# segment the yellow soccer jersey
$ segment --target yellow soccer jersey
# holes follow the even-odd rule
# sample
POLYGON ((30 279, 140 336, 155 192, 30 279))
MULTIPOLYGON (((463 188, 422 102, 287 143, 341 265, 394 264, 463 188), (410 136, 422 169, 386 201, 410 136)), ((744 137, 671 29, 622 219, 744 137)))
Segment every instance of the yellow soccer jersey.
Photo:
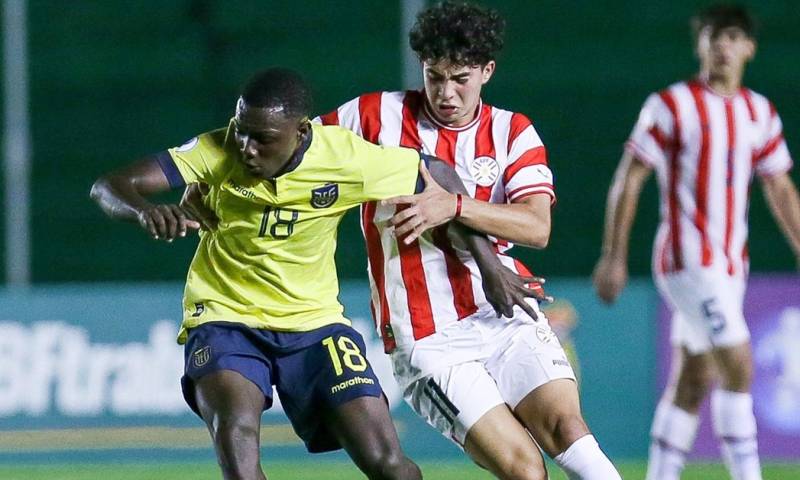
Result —
POLYGON ((159 161, 173 186, 203 181, 212 187, 207 202, 220 219, 218 230, 203 234, 189 271, 183 300, 184 318, 178 342, 185 342, 187 329, 209 321, 235 321, 252 327, 283 331, 307 331, 334 323, 349 323, 338 300, 338 282, 334 257, 337 227, 345 211, 364 202, 413 193, 418 177, 419 153, 411 149, 377 146, 340 127, 314 125, 303 152, 291 160, 286 171, 271 181, 250 176, 240 161, 241 156, 235 144, 232 127, 203 134, 176 148, 168 149, 169 157, 159 161))

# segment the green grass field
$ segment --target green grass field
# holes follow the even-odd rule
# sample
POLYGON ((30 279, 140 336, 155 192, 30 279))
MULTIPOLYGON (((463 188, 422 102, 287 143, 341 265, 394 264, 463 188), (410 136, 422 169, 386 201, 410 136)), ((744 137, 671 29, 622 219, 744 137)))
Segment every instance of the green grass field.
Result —
MULTIPOLYGON (((0 477, 4 480, 203 480, 220 479, 216 464, 187 464, 165 463, 161 464, 115 464, 93 465, 82 464, 54 466, 0 466, 0 477)), ((314 462, 310 460, 302 463, 266 463, 265 468, 271 480, 346 480, 363 478, 355 467, 347 464, 323 461, 314 462)), ((435 480, 489 480, 491 476, 467 463, 421 463, 425 479, 435 480)), ((682 480, 721 480, 729 478, 722 465, 692 464, 685 471, 682 480)), ((800 479, 800 465, 767 464, 764 468, 764 480, 800 479)), ((625 462, 617 464, 624 478, 630 480, 644 479, 645 462, 625 462)), ((550 466, 551 480, 565 480, 566 478, 557 468, 550 466)))

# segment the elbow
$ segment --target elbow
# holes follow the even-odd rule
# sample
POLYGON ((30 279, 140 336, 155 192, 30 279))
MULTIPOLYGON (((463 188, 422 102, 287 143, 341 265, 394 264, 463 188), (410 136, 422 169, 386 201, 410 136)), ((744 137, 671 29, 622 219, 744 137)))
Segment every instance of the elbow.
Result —
POLYGON ((99 177, 93 184, 90 190, 89 197, 96 202, 97 202, 103 197, 103 192, 107 190, 108 186, 108 179, 105 177, 99 177))
POLYGON ((530 237, 528 245, 533 248, 538 249, 543 249, 547 247, 549 243, 549 231, 548 233, 544 233, 536 235, 530 237))

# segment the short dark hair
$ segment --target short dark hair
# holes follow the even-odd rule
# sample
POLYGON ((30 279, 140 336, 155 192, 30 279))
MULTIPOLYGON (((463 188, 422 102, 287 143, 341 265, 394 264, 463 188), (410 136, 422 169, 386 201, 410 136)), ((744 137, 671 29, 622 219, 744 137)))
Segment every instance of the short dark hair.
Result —
POLYGON ((290 117, 299 117, 308 116, 312 109, 312 96, 309 88, 301 76, 295 71, 284 68, 269 68, 254 74, 247 82, 242 89, 241 97, 248 106, 255 107, 283 107, 286 115, 290 117))
POLYGON ((434 61, 447 60, 457 65, 484 65, 495 58, 496 54, 502 49, 505 22, 496 11, 476 5, 451 1, 445 1, 437 5, 422 11, 417 16, 416 22, 409 34, 409 42, 412 49, 421 61, 434 61))
POLYGON ((739 28, 749 37, 755 39, 757 31, 757 24, 754 18, 746 8, 740 5, 730 4, 715 4, 701 11, 691 19, 692 31, 696 41, 702 29, 710 26, 714 33, 725 28, 734 27, 739 28))

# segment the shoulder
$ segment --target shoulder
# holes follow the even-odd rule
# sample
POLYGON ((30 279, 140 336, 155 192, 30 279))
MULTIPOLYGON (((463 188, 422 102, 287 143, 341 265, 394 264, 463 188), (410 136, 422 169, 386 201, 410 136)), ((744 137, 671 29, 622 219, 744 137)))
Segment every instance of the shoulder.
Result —
POLYGON ((777 116, 777 109, 770 99, 764 95, 747 87, 742 87, 740 91, 743 97, 748 104, 748 108, 752 108, 753 113, 756 118, 760 117, 769 118, 777 116))

